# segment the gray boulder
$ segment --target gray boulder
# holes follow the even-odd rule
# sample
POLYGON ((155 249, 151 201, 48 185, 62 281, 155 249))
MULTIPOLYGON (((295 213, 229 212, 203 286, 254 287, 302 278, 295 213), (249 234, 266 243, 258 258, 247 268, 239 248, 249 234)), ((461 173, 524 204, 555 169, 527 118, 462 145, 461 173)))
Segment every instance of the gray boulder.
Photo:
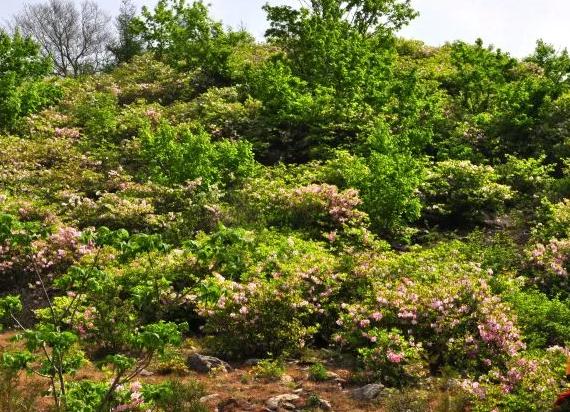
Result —
MULTIPOLYGON (((269 398, 266 402, 267 409, 276 410, 280 407, 284 406, 284 404, 288 404, 299 399, 299 395, 293 394, 281 394, 283 395, 279 395, 269 398)), ((285 405, 288 406, 290 405, 285 405)))
POLYGON ((194 371, 201 373, 207 373, 213 370, 220 370, 224 372, 228 372, 232 369, 230 365, 226 362, 220 359, 215 357, 198 354, 192 354, 187 360, 187 364, 188 368, 194 371))
POLYGON ((360 401, 370 401, 376 399, 380 394, 384 388, 384 386, 380 384, 369 384, 362 387, 352 390, 351 393, 353 398, 360 401))

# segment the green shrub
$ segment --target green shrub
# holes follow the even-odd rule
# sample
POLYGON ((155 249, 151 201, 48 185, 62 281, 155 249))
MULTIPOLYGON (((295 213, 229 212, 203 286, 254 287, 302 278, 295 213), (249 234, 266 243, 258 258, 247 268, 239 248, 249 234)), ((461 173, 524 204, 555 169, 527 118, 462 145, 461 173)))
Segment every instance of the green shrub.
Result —
POLYGON ((167 412, 207 412, 208 408, 200 402, 200 398, 207 395, 203 385, 196 381, 191 380, 187 382, 181 382, 173 380, 168 380, 162 383, 143 385, 142 394, 145 401, 151 403, 161 411, 167 412))
POLYGON ((524 339, 529 349, 544 349, 554 345, 563 346, 570 343, 570 326, 567 321, 570 315, 570 302, 557 299, 550 299, 544 294, 537 291, 520 291, 512 293, 507 292, 503 294, 505 298, 511 305, 517 314, 518 320, 523 332, 524 339))
POLYGON ((209 135, 202 131, 194 131, 183 125, 174 127, 163 123, 155 131, 145 130, 141 133, 138 149, 150 177, 161 183, 183 183, 190 180, 200 179, 207 186, 218 183, 229 185, 253 174, 256 166, 250 144, 242 141, 237 142, 226 140, 212 142, 209 135))
POLYGON ((325 178, 343 188, 357 188, 363 201, 362 209, 369 215, 373 228, 385 233, 396 233, 415 220, 420 216, 421 205, 417 190, 423 179, 423 161, 416 156, 404 153, 391 153, 387 154, 377 151, 372 151, 368 157, 361 157, 353 155, 345 151, 337 151, 334 158, 326 163, 324 169, 325 178))
POLYGON ((309 379, 314 380, 312 381, 320 382, 325 381, 329 379, 329 375, 327 370, 325 366, 321 363, 315 363, 309 367, 309 379))
POLYGON ((285 371, 285 367, 283 361, 280 359, 271 360, 273 359, 263 359, 256 364, 252 369, 251 372, 254 377, 267 380, 278 380, 284 375, 285 371))
POLYGON ((73 109, 73 114, 77 119, 78 125, 84 129, 84 133, 90 138, 96 141, 113 141, 115 130, 117 126, 118 106, 117 98, 112 93, 104 92, 93 92, 83 96, 73 109))
POLYGON ((452 219, 456 225, 462 221, 479 222, 486 218, 491 218, 503 211, 506 201, 512 198, 513 194, 510 187, 498 183, 500 177, 493 168, 489 166, 475 165, 468 161, 450 160, 436 163, 429 169, 427 178, 422 190, 426 206, 425 211, 426 216, 440 221, 444 218, 452 219))
POLYGON ((0 53, 3 57, 0 63, 0 129, 10 129, 16 126, 17 121, 22 117, 35 112, 56 102, 61 98, 61 89, 54 83, 40 79, 50 73, 50 60, 41 56, 39 45, 29 38, 24 38, 18 31, 12 36, 8 35, 4 30, 0 28, 0 53))

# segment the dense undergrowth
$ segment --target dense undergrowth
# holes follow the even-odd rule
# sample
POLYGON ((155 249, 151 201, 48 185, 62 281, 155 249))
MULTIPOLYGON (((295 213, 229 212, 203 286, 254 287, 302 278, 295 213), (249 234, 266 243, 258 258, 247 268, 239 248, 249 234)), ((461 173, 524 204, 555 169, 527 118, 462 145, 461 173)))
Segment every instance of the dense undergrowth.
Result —
MULTIPOLYGON (((453 390, 455 410, 490 411, 549 411, 561 391, 570 335, 570 140, 570 58, 540 41, 534 54, 521 60, 482 44, 451 43, 439 48, 394 37, 393 32, 415 15, 405 2, 379 1, 380 8, 357 6, 366 2, 319 1, 301 12, 283 7, 266 7, 271 25, 266 43, 256 44, 247 33, 227 31, 207 17, 206 7, 162 1, 156 12, 148 11, 132 24, 147 51, 102 73, 76 78, 51 78, 48 63, 33 43, 16 35, 0 34, 0 128, 0 311, 7 327, 22 329, 20 351, 2 353, 2 394, 24 369, 43 376, 52 388, 53 406, 61 411, 146 410, 201 410, 195 396, 181 404, 171 393, 196 393, 174 382, 141 387, 135 380, 139 372, 189 335, 204 338, 209 351, 228 359, 298 357, 309 348, 328 348, 353 360, 355 379, 410 391, 440 381, 453 390), (73 373, 89 361, 105 369, 110 378, 102 382, 76 381, 73 373)), ((0 398, 1 410, 26 410, 24 395, 0 398)))

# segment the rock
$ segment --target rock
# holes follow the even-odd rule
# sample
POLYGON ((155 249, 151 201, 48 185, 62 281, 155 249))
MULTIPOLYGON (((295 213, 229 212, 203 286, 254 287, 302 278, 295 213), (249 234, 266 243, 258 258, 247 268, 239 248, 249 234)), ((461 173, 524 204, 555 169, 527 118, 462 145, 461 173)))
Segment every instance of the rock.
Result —
POLYGON ((295 410, 296 408, 297 407, 293 404, 289 402, 285 402, 281 404, 280 407, 286 410, 295 410))
POLYGON ((187 360, 187 364, 188 368, 197 372, 202 373, 208 373, 214 369, 219 370, 226 372, 232 369, 230 365, 226 362, 218 358, 204 355, 196 354, 192 354, 187 360))
POLYGON ((323 399, 319 399, 319 408, 325 411, 332 411, 332 407, 331 403, 327 400, 323 399))
POLYGON ((287 403, 298 400, 299 399, 299 395, 293 394, 281 394, 283 395, 278 395, 270 398, 266 401, 266 405, 269 409, 274 410, 276 410, 281 406, 286 403, 287 403))
POLYGON ((318 358, 314 357, 307 357, 309 358, 304 358, 300 360, 300 364, 305 365, 312 365, 318 363, 320 363, 320 361, 318 358))
POLYGON ((248 367, 258 365, 261 360, 262 359, 252 358, 246 360, 243 365, 248 367))
POLYGON ((215 393, 213 394, 207 395, 200 398, 199 401, 202 403, 206 403, 219 397, 219 394, 215 393))
POLYGON ((303 393, 304 389, 303 388, 299 388, 292 391, 294 392, 292 393, 299 394, 303 393))
POLYGON ((289 384, 294 383, 294 378, 289 375, 282 375, 282 377, 280 379, 281 382, 285 384, 289 384))
POLYGON ((139 375, 144 377, 153 376, 154 374, 154 373, 149 371, 145 369, 142 369, 139 374, 139 375))
POLYGON ((218 403, 217 408, 218 412, 236 412, 251 411, 255 409, 250 403, 243 400, 233 398, 229 398, 225 400, 218 403))
POLYGON ((327 371, 326 376, 328 380, 336 380, 341 379, 339 375, 336 373, 331 371, 327 371))
POLYGON ((369 401, 373 400, 377 398, 384 388, 384 386, 380 384, 369 384, 360 388, 354 389, 351 393, 353 398, 360 401, 369 401))

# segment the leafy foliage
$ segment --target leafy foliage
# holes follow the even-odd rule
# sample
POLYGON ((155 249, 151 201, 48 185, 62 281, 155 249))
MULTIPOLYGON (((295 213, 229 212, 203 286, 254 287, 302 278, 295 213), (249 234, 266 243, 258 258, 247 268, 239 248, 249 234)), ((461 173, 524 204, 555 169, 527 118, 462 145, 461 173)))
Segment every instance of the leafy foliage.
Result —
POLYGON ((17 31, 12 37, 0 29, 0 54, 2 58, 0 62, 0 129, 9 129, 15 126, 17 120, 57 101, 60 96, 60 92, 57 86, 40 79, 49 73, 51 67, 48 59, 41 56, 39 46, 30 39, 24 37, 17 31))
MULTIPOLYGON (((14 329, 18 340, 0 354, 0 410, 34 410, 35 394, 20 391, 25 372, 36 373, 51 397, 50 405, 59 411, 157 410, 204 411, 204 388, 193 380, 147 383, 144 371, 186 370, 182 357, 196 341, 204 350, 228 359, 265 358, 251 372, 259 378, 278 379, 284 372, 284 360, 328 349, 327 367, 341 358, 355 382, 382 382, 386 411, 441 406, 446 410, 505 411, 549 410, 562 386, 564 359, 569 353, 570 190, 569 105, 569 56, 540 41, 533 55, 520 60, 482 43, 453 42, 436 48, 394 36, 415 14, 407 0, 313 0, 302 7, 264 6, 270 23, 265 43, 257 43, 244 31, 230 31, 211 18, 203 2, 161 0, 153 10, 144 8, 140 17, 126 3, 119 22, 122 38, 113 50, 119 64, 103 73, 65 80, 48 78, 50 68, 34 43, 17 34, 0 33, 0 147, 0 321, 5 329, 14 329), (97 367, 104 378, 80 379, 84 367, 97 367)), ((318 362, 307 371, 316 382, 335 376, 318 362)))

